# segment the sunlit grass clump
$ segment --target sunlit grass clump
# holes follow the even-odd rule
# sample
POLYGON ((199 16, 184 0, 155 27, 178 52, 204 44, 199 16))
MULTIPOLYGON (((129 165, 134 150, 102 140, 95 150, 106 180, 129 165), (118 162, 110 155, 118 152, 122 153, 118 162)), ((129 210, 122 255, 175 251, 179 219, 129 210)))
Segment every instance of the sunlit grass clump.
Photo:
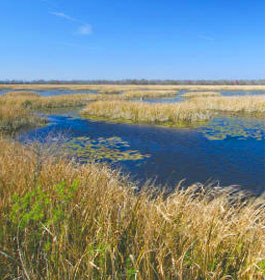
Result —
POLYGON ((44 122, 34 111, 38 110, 70 107, 81 106, 86 104, 90 101, 95 99, 93 95, 79 94, 81 95, 66 95, 46 97, 40 97, 37 93, 33 92, 17 91, 6 93, 0 97, 0 131, 13 132, 21 128, 39 125, 44 122))
POLYGON ((128 90, 130 91, 125 91, 122 95, 122 97, 129 98, 141 99, 150 98, 150 99, 170 97, 176 96, 178 94, 177 91, 167 90, 137 90, 128 90))
POLYGON ((80 94, 66 95, 50 96, 44 97, 37 95, 25 95, 18 92, 15 96, 9 93, 0 97, 0 103, 12 104, 32 109, 59 108, 68 107, 72 107, 84 105, 88 102, 96 99, 95 95, 91 94, 80 94))
POLYGON ((135 185, 107 167, 98 165, 77 165, 72 161, 56 158, 36 146, 26 148, 18 144, 1 139, 0 144, 0 259, 0 279, 213 279, 239 279, 243 280, 256 279, 263 279, 265 267, 265 234, 264 229, 265 213, 262 199, 246 199, 244 202, 223 192, 211 191, 195 185, 186 190, 176 189, 168 197, 143 190, 135 194, 135 185))
POLYGON ((204 91, 206 92, 188 92, 183 94, 182 96, 186 98, 204 97, 217 97, 222 95, 218 92, 208 91, 204 91))
POLYGON ((16 105, 33 109, 49 109, 56 108, 75 107, 82 106, 86 104, 91 101, 100 100, 110 100, 117 99, 117 95, 113 94, 106 95, 102 94, 71 94, 52 96, 40 96, 38 93, 29 91, 30 92, 22 91, 16 91, 12 92, 8 92, 1 96, 0 97, 0 103, 5 104, 16 105))
POLYGON ((224 112, 245 113, 259 113, 264 114, 265 112, 265 95, 262 96, 242 96, 220 97, 197 98, 194 98, 190 99, 190 103, 191 103, 199 107, 204 109, 224 112))
POLYGON ((29 111, 28 109, 18 105, 14 104, 13 105, 9 104, 2 104, 0 101, 0 133, 4 132, 5 133, 12 133, 19 129, 29 127, 40 125, 45 121, 38 116, 29 111))
POLYGON ((178 126, 187 125, 198 122, 206 121, 210 119, 211 115, 208 111, 197 106, 191 103, 161 104, 149 104, 140 102, 120 101, 96 101, 98 102, 93 102, 87 105, 85 109, 82 111, 82 115, 86 117, 93 117, 116 121, 121 122, 144 123, 178 126))
POLYGON ((83 106, 92 101, 99 100, 113 100, 117 99, 117 95, 113 95, 111 94, 107 95, 101 94, 96 95, 94 94, 75 94, 69 95, 47 96, 48 97, 41 96, 37 93, 32 91, 12 91, 6 93, 0 97, 0 131, 6 131, 13 132, 22 127, 27 127, 40 124, 41 120, 35 113, 36 111, 58 109, 63 108, 78 107, 83 106))
POLYGON ((32 91, 10 91, 8 92, 7 92, 2 96, 7 97, 15 97, 13 98, 18 97, 37 97, 40 95, 36 92, 32 91))
POLYGON ((89 90, 98 91, 102 93, 119 93, 123 91, 130 90, 171 90, 175 91, 180 90, 187 90, 196 91, 194 90, 203 91, 218 91, 222 90, 237 91, 265 91, 265 85, 150 85, 133 85, 135 84, 127 85, 122 85, 104 84, 106 85, 98 84, 1 84, 0 89, 10 89, 31 90, 32 88, 35 90, 45 90, 54 89, 61 90, 59 89, 78 90, 89 90))

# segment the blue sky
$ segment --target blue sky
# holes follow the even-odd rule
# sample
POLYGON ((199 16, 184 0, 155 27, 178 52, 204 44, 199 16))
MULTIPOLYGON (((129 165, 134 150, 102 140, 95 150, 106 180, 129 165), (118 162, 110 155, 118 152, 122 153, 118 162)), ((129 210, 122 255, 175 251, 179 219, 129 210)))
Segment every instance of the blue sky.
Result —
POLYGON ((0 79, 99 79, 124 79, 128 78, 163 79, 257 79, 265 77, 265 48, 264 30, 265 22, 264 18, 265 0, 188 0, 184 1, 171 0, 21 0, 0 0, 0 79))

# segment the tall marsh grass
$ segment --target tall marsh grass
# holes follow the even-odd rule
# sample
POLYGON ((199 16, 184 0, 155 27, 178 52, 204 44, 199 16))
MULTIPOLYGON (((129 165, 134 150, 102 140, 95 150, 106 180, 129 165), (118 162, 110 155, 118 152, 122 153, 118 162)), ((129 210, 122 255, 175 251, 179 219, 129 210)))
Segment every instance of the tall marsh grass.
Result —
POLYGON ((14 97, 12 98, 19 97, 37 97, 40 95, 36 92, 32 91, 10 91, 8 92, 7 92, 2 96, 7 97, 14 97))
POLYGON ((115 93, 128 90, 172 90, 176 90, 207 91, 218 91, 222 90, 237 91, 265 91, 265 85, 99 85, 85 84, 81 85, 73 84, 37 84, 33 85, 29 84, 1 84, 0 89, 9 89, 32 90, 30 89, 39 90, 57 89, 80 90, 93 90, 98 91, 102 93, 115 93))
POLYGON ((91 101, 100 100, 114 100, 118 98, 118 96, 114 94, 104 95, 106 94, 72 94, 52 96, 41 96, 37 93, 33 92, 19 91, 10 92, 6 93, 0 97, 0 103, 5 104, 16 105, 33 109, 49 109, 56 108, 73 107, 82 106, 86 104, 91 101))
POLYGON ((45 121, 40 117, 33 113, 33 110, 49 109, 69 107, 77 106, 81 106, 86 104, 90 101, 95 99, 94 95, 88 95, 84 94, 76 95, 66 95, 46 97, 40 97, 37 93, 33 92, 17 91, 9 92, 1 96, 0 97, 0 131, 9 132, 13 132, 21 128, 26 127, 34 126, 42 124, 45 121))
POLYGON ((0 279, 7 279, 152 279, 207 279, 211 280, 224 279, 258 280, 264 279, 265 267, 265 234, 264 230, 265 212, 262 198, 241 200, 235 198, 232 203, 228 191, 219 193, 194 185, 187 189, 178 188, 166 197, 151 191, 143 190, 136 194, 134 190, 136 186, 105 166, 91 164, 79 166, 73 162, 47 155, 36 146, 27 148, 11 141, 0 139, 0 279))
POLYGON ((160 124, 176 126, 190 124, 196 122, 206 121, 210 119, 211 115, 208 111, 197 106, 191 103, 186 102, 173 104, 151 104, 139 102, 121 101, 96 101, 98 102, 93 102, 87 105, 85 109, 82 111, 82 115, 89 117, 97 117, 111 120, 124 122, 145 123, 160 124))
POLYGON ((12 133, 19 129, 27 127, 39 125, 43 123, 45 121, 42 119, 28 110, 28 109, 18 105, 3 104, 2 105, 0 101, 0 132, 8 133, 12 133))
POLYGON ((96 118, 121 122, 144 123, 157 124, 175 126, 184 126, 194 123, 209 120, 212 116, 218 112, 243 113, 249 113, 259 115, 265 113, 265 96, 244 96, 222 97, 201 97, 191 98, 186 101, 172 104, 151 104, 139 102, 121 101, 100 101, 89 103, 81 113, 86 117, 91 118, 96 118))
POLYGON ((0 97, 0 102, 3 104, 12 104, 32 109, 55 108, 72 107, 77 106, 81 106, 86 104, 92 100, 96 100, 95 95, 91 94, 80 94, 66 95, 50 96, 44 97, 36 95, 25 95, 21 94, 13 95, 7 94, 0 97))
POLYGON ((63 108, 83 106, 92 101, 99 100, 113 100, 117 99, 117 95, 113 95, 111 94, 107 95, 101 94, 96 95, 94 94, 79 94, 65 95, 51 96, 45 97, 41 96, 37 93, 32 91, 12 91, 6 93, 0 97, 0 131, 4 131, 13 132, 23 127, 39 125, 44 121, 39 117, 32 112, 40 110, 63 108))
POLYGON ((172 97, 177 95, 178 94, 177 91, 167 90, 143 90, 139 91, 133 90, 123 91, 122 97, 127 98, 157 98, 172 97))
POLYGON ((182 96, 186 98, 202 97, 217 97, 222 95, 218 92, 206 91, 204 92, 188 92, 183 94, 182 96))
POLYGON ((242 96, 220 97, 197 98, 191 98, 190 102, 198 107, 209 110, 220 111, 224 112, 247 113, 255 113, 264 114, 265 112, 265 95, 263 96, 242 96))

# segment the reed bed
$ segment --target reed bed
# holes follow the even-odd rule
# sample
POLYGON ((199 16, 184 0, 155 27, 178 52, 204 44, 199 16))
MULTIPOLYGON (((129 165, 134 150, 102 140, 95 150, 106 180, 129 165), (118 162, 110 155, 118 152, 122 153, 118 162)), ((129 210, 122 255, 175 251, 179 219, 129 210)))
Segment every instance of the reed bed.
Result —
POLYGON ((118 98, 117 95, 113 95, 111 94, 107 95, 101 94, 72 94, 66 95, 48 96, 46 97, 40 96, 36 93, 19 91, 17 92, 9 92, 0 97, 0 103, 4 104, 15 105, 25 107, 32 109, 48 109, 57 108, 72 107, 81 106, 86 104, 91 101, 100 100, 113 100, 118 98))
POLYGON ((201 108, 208 110, 220 111, 225 112, 246 113, 261 114, 265 114, 265 95, 263 96, 242 96, 220 97, 197 98, 192 98, 189 102, 201 108))
POLYGON ((99 94, 98 95, 92 94, 83 94, 63 95, 44 97, 40 96, 38 93, 29 91, 12 91, 0 96, 0 131, 10 132, 14 132, 21 128, 35 126, 44 124, 44 119, 43 119, 33 112, 40 110, 66 108, 83 106, 92 101, 99 100, 117 100, 117 95, 108 94, 110 95, 99 94))
POLYGON ((89 118, 94 117, 109 120, 121 122, 146 123, 156 124, 160 125, 179 126, 184 126, 189 125, 193 123, 206 121, 210 119, 211 115, 209 111, 203 109, 191 103, 186 102, 173 104, 150 104, 138 102, 122 101, 96 101, 98 102, 93 102, 87 105, 85 109, 82 111, 82 115, 89 118))
POLYGON ((218 92, 209 91, 205 91, 203 92, 188 92, 183 94, 182 96, 186 98, 204 97, 218 97, 222 95, 218 92))
POLYGON ((231 97, 202 97, 192 98, 183 102, 171 104, 150 104, 138 102, 122 101, 100 101, 89 103, 81 113, 84 116, 88 118, 93 118, 119 122, 144 123, 172 126, 188 126, 192 124, 194 125, 198 122, 206 121, 210 119, 212 115, 218 112, 243 113, 259 115, 264 115, 265 111, 265 96, 235 96, 231 97))
POLYGON ((56 157, 36 145, 26 147, 6 139, 0 139, 0 268, 0 279, 150 279, 206 279, 211 280, 224 279, 259 280, 264 279, 265 268, 264 197, 241 200, 235 196, 232 203, 228 190, 221 192, 209 190, 198 184, 185 189, 179 187, 168 196, 145 190, 135 193, 137 186, 106 166, 91 164, 79 166, 72 161, 56 157))
POLYGON ((143 90, 139 91, 133 90, 123 91, 122 97, 132 99, 130 98, 137 99, 143 99, 148 98, 152 99, 159 98, 172 97, 177 95, 178 93, 177 91, 167 90, 143 90))
POLYGON ((0 101, 0 132, 8 133, 12 133, 19 129, 27 127, 31 127, 43 124, 44 120, 40 118, 40 117, 36 115, 31 113, 28 109, 18 105, 2 104, 0 101))
POLYGON ((7 97, 39 97, 39 94, 37 92, 31 91, 10 91, 6 93, 2 96, 7 97))
POLYGON ((65 95, 55 96, 41 97, 37 99, 32 101, 32 103, 28 105, 30 108, 35 109, 49 109, 56 108, 75 107, 82 106, 93 100, 97 100, 96 99, 95 95, 91 94, 76 94, 74 95, 65 95))
POLYGON ((34 92, 15 91, 13 92, 9 92, 1 96, 0 97, 0 131, 10 133, 14 132, 19 129, 27 127, 42 125, 45 121, 39 116, 32 111, 34 110, 49 109, 69 107, 85 105, 91 100, 95 100, 94 96, 90 95, 72 95, 45 97, 40 96, 34 92))
POLYGON ((107 93, 119 92, 129 90, 180 90, 203 91, 218 91, 222 90, 237 91, 265 91, 265 85, 95 85, 85 84, 81 85, 73 84, 28 84, 1 84, 0 89, 20 89, 27 90, 31 89, 38 90, 57 89, 80 90, 92 90, 99 91, 107 93))

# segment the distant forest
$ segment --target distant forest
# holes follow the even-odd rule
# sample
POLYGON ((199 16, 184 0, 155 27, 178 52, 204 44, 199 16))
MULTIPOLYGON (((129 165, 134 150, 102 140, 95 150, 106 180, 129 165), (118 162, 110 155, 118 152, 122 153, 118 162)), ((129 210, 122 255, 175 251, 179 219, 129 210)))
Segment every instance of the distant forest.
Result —
POLYGON ((119 85, 265 85, 265 79, 253 80, 153 80, 139 79, 141 80, 133 79, 128 79, 124 80, 35 80, 31 81, 15 80, 6 80, 0 81, 0 84, 97 84, 102 85, 106 84, 119 85))

